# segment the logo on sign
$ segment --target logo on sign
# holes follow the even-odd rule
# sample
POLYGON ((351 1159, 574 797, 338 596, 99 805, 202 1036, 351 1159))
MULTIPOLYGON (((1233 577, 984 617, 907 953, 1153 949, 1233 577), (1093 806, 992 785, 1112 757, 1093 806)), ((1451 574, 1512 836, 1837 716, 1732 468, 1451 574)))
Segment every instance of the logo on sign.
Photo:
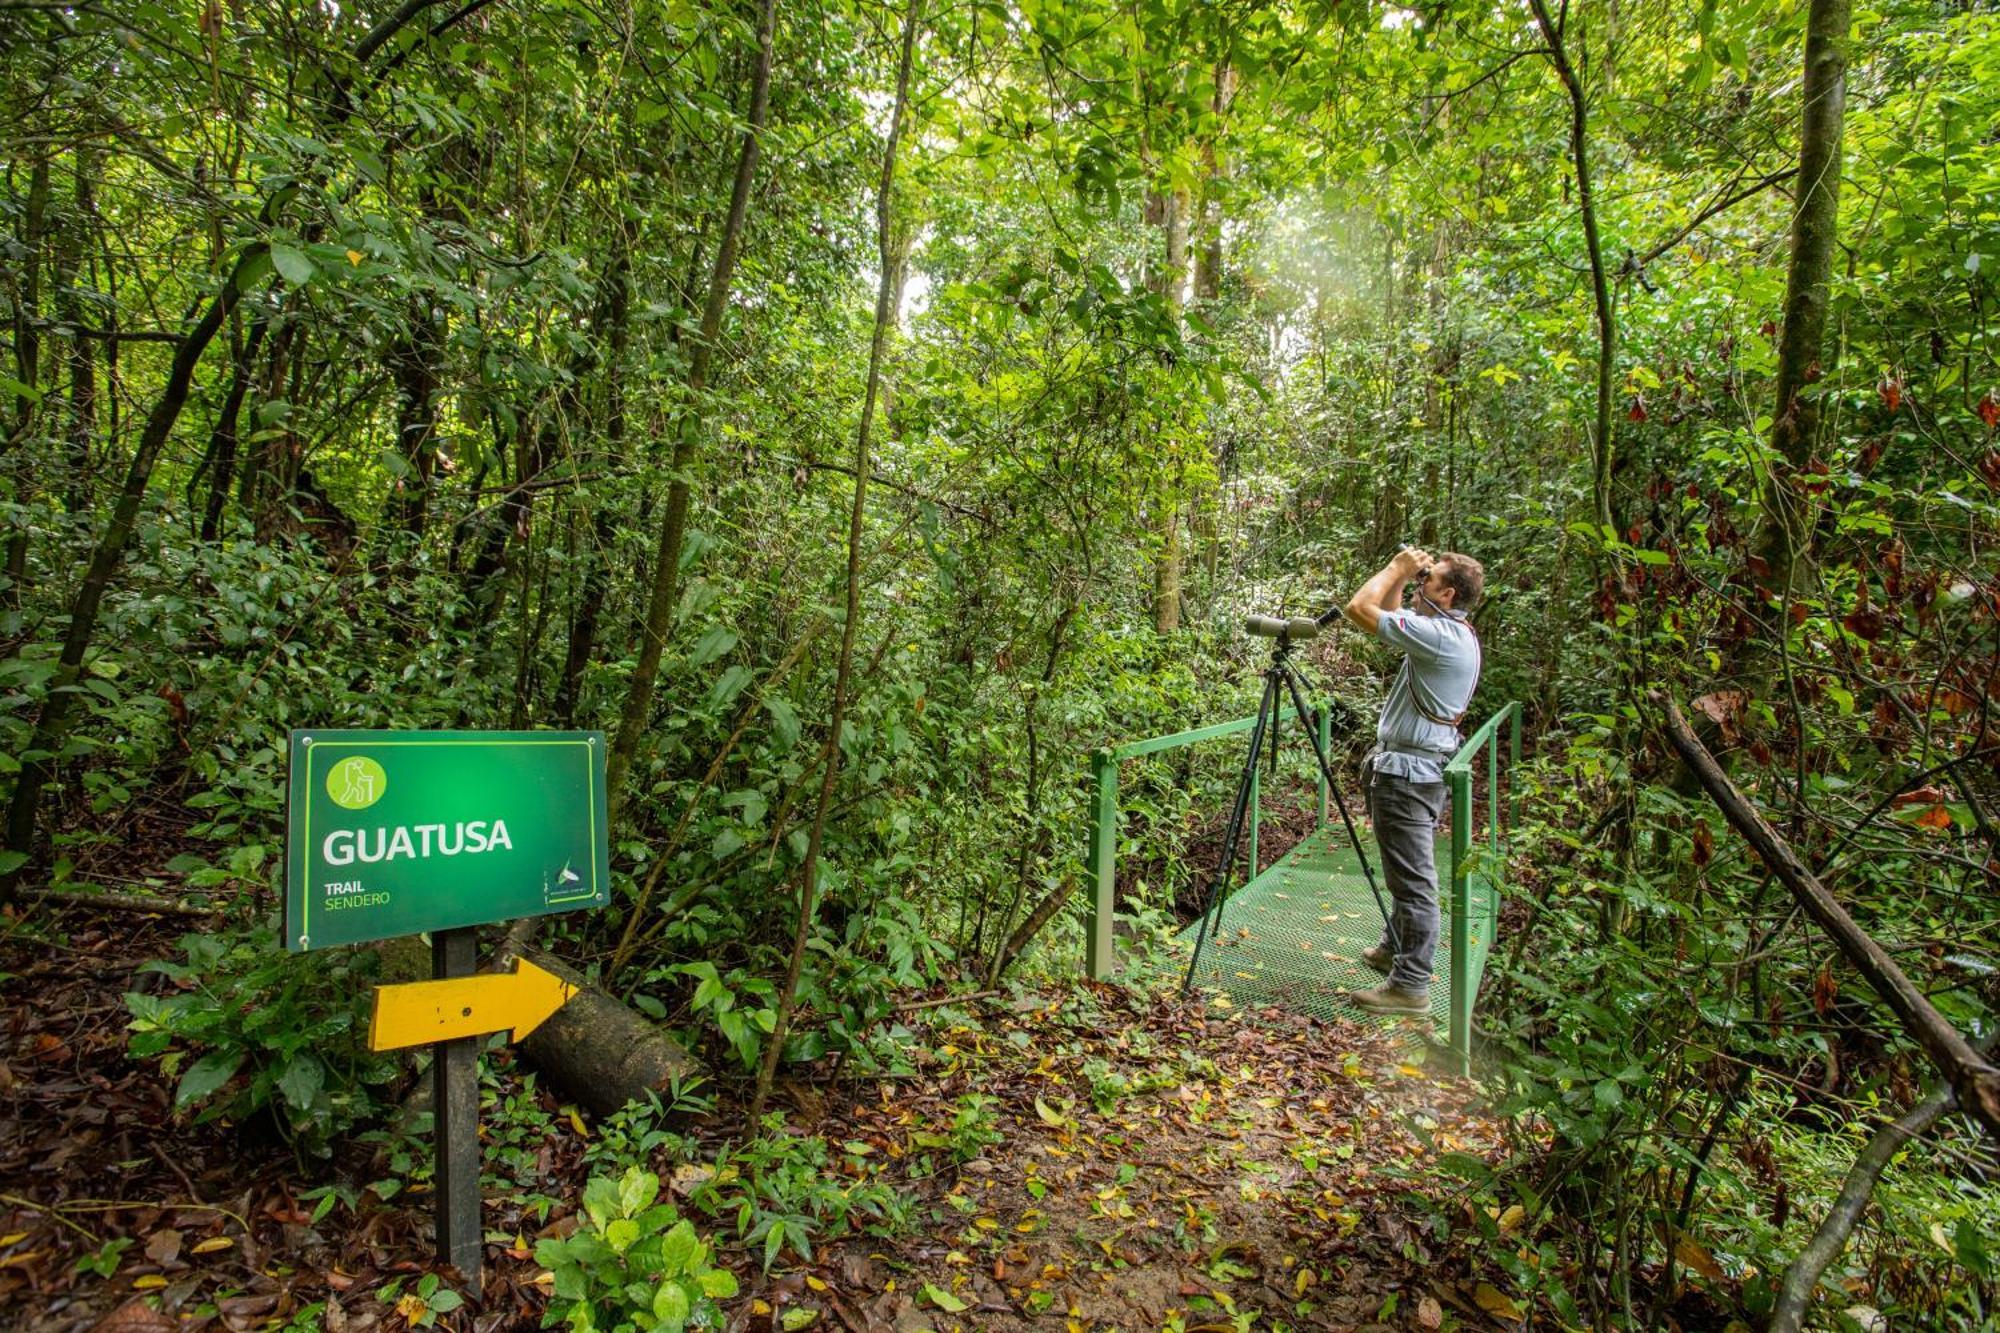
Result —
POLYGON ((335 804, 349 810, 365 809, 374 804, 386 793, 387 783, 386 773, 378 762, 365 756, 356 756, 338 762, 328 773, 326 787, 328 795, 335 804))

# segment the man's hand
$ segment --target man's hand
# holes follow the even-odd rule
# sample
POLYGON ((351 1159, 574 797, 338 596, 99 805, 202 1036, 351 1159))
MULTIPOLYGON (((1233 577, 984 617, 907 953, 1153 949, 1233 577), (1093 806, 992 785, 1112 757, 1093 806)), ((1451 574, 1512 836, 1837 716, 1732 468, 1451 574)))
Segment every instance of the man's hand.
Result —
POLYGON ((1403 586, 1431 563, 1429 554, 1419 548, 1404 548, 1358 590, 1344 608, 1345 619, 1373 637, 1384 611, 1400 608, 1403 586))

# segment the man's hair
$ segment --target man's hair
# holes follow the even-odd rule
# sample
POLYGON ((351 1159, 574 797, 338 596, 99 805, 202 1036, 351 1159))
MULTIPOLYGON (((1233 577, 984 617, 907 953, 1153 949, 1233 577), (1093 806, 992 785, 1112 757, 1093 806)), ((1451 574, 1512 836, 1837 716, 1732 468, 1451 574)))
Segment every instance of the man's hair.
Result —
POLYGON ((1438 558, 1437 568, 1446 585, 1454 590, 1452 605, 1453 610, 1469 611, 1479 600, 1483 592, 1484 576, 1483 565, 1477 560, 1461 553, 1447 552, 1438 558))

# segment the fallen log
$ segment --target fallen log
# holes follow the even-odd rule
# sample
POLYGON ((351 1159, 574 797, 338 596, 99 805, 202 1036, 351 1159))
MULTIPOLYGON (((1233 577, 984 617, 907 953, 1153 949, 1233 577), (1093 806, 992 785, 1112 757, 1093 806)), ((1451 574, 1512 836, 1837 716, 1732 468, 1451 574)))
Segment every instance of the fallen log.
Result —
POLYGON ((521 1055, 540 1070, 558 1092, 599 1116, 612 1114, 634 1100, 643 1101, 649 1093, 667 1094, 674 1083, 700 1071, 696 1062, 653 1022, 590 982, 562 961, 539 950, 523 948, 518 953, 576 988, 571 998, 519 1044, 521 1055))
POLYGON ((1648 697, 1665 715, 1669 738, 1685 763, 1729 821, 1898 1018, 1909 1035, 1923 1048, 1965 1111, 1979 1121, 1988 1133, 2000 1140, 2000 1069, 1989 1063, 1935 1008, 1888 954, 1850 916, 1721 769, 1673 701, 1656 692, 1648 697))

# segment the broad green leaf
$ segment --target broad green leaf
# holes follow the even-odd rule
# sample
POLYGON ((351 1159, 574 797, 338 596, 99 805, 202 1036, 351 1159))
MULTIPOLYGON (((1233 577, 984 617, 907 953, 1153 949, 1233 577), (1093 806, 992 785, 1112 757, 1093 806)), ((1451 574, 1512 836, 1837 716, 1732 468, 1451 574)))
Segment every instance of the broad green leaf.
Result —
POLYGON ((312 277, 316 270, 312 260, 302 252, 290 246, 273 242, 270 251, 272 262, 285 281, 294 286, 305 285, 312 277))
POLYGON ((702 635, 689 655, 689 665, 702 666, 714 661, 730 651, 738 640, 737 633, 724 626, 718 625, 712 627, 702 635))
POLYGON ((684 1325, 691 1312, 691 1308, 686 1292, 678 1281, 668 1280, 661 1285, 654 1297, 652 1304, 652 1312, 661 1325, 670 1330, 677 1330, 684 1325))
POLYGON ((301 1052, 292 1059, 278 1081, 279 1088, 289 1103, 297 1110, 308 1110, 318 1097, 324 1085, 325 1070, 318 1058, 309 1053, 301 1052))
POLYGON ((175 1103, 177 1109, 184 1108, 209 1096, 228 1082, 242 1064, 245 1055, 240 1051, 219 1051, 210 1053, 190 1066, 183 1075, 176 1090, 175 1103))
POLYGON ((691 1223, 683 1219, 670 1229, 662 1240, 661 1261, 661 1272, 668 1277, 678 1276, 687 1272, 699 1246, 699 1240, 691 1223))

